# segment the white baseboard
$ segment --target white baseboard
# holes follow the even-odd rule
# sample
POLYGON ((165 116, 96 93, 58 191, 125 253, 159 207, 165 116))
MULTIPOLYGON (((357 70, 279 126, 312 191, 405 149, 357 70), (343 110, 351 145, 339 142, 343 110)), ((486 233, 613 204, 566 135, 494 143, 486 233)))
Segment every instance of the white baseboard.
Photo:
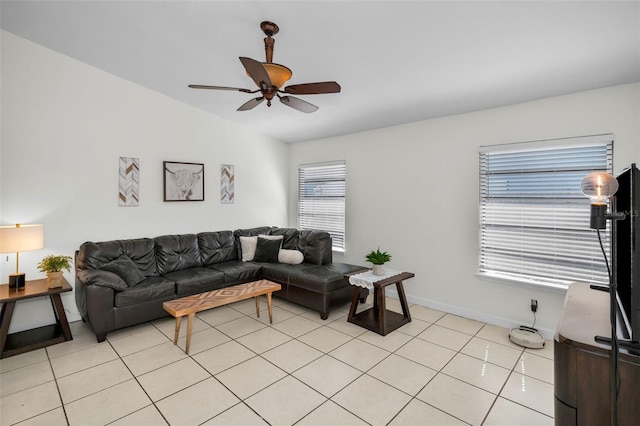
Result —
MULTIPOLYGON (((426 299, 408 295, 407 298, 408 302, 433 309, 449 313, 466 318, 497 326, 505 328, 509 330, 513 328, 521 327, 522 323, 511 319, 489 315, 485 313, 466 309, 457 306, 445 304, 426 299)), ((555 335, 555 330, 536 328, 541 335, 546 339, 553 340, 555 335)), ((385 294, 390 297, 398 299, 397 291, 389 289, 385 294)))

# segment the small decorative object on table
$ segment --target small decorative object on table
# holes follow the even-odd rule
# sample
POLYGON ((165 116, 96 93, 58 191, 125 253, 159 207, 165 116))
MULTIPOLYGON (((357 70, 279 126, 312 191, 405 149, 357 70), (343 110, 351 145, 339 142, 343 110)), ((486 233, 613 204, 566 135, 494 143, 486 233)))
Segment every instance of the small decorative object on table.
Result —
POLYGON ((62 287, 63 283, 63 275, 62 270, 70 271, 72 258, 70 256, 58 255, 48 255, 39 262, 37 266, 40 272, 46 272, 48 288, 53 288, 62 287))
POLYGON ((384 275, 384 269, 383 264, 391 260, 391 255, 386 252, 381 252, 378 247, 377 251, 372 251, 365 257, 367 261, 373 264, 373 269, 372 267, 373 274, 378 275, 384 275))

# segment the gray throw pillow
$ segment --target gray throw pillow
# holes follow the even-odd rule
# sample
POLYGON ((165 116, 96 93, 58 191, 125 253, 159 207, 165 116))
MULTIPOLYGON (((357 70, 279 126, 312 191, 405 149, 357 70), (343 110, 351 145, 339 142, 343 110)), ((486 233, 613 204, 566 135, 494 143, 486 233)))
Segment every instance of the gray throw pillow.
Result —
POLYGON ((278 263, 278 254, 280 250, 282 243, 282 239, 270 239, 258 237, 255 254, 253 260, 257 262, 278 263))
POLYGON ((145 279, 145 277, 140 271, 135 263, 127 255, 121 255, 120 257, 103 265, 100 269, 115 273, 119 276, 131 287, 139 283, 145 279))

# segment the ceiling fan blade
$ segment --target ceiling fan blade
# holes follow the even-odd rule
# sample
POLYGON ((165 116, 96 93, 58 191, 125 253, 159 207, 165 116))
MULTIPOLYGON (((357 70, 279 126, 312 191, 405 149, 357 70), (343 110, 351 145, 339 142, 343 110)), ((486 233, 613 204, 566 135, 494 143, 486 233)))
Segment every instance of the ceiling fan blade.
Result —
POLYGON ((200 85, 188 85, 189 88, 198 89, 220 90, 233 91, 238 91, 247 93, 251 93, 253 92, 248 89, 231 87, 218 86, 200 85))
POLYGON ((318 107, 312 104, 295 97, 287 96, 279 97, 280 101, 284 104, 290 107, 305 113, 311 113, 317 111, 318 107))
POLYGON ((245 57, 239 57, 240 60, 249 76, 252 78, 258 87, 263 88, 263 84, 267 84, 267 87, 271 87, 272 85, 270 78, 264 66, 259 62, 253 59, 245 57))
POLYGON ((340 85, 334 81, 329 82, 322 82, 302 84, 293 85, 287 86, 284 90, 284 92, 299 95, 316 94, 339 93, 341 89, 340 85))
POLYGON ((259 97, 251 99, 237 109, 237 111, 244 111, 251 110, 264 101, 264 97, 259 97))

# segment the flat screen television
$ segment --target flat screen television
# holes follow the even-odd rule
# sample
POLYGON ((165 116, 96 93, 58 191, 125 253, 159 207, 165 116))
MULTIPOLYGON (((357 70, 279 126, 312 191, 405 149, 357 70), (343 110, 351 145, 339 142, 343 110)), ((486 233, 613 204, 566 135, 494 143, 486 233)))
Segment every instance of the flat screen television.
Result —
POLYGON ((613 266, 613 274, 617 284, 618 298, 624 318, 623 322, 627 329, 628 336, 624 337, 636 341, 640 340, 640 209, 640 172, 634 163, 617 176, 619 188, 615 195, 616 205, 616 211, 625 213, 625 219, 613 221, 616 231, 616 239, 614 247, 615 262, 613 266))

